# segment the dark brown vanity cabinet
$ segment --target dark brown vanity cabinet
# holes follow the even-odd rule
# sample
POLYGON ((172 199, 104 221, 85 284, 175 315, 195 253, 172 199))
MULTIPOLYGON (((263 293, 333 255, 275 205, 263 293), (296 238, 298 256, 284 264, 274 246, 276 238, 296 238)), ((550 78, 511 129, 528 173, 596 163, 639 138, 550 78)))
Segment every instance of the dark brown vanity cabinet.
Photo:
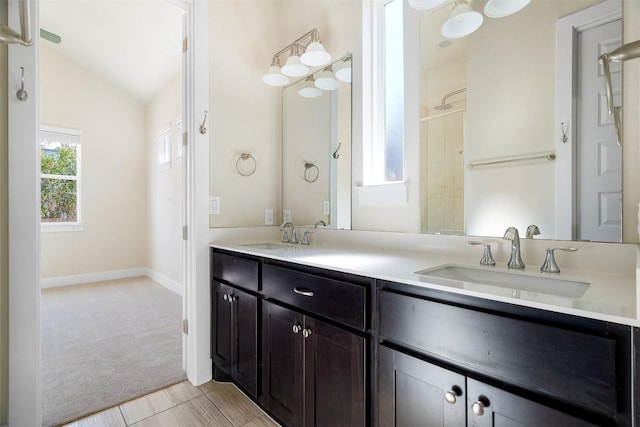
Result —
POLYGON ((228 375, 249 394, 253 397, 257 398, 258 374, 258 357, 257 353, 258 331, 258 297, 249 291, 258 289, 258 261, 232 256, 212 251, 211 307, 212 311, 211 334, 211 355, 214 365, 214 370, 220 370, 228 375))
POLYGON ((264 302, 262 306, 262 388, 261 401, 269 411, 286 426, 307 426, 346 427, 367 425, 369 406, 367 400, 368 340, 366 331, 370 322, 368 310, 372 280, 360 278, 362 285, 345 280, 346 276, 331 278, 296 270, 265 264, 262 271, 264 295, 279 302, 264 302))
POLYGON ((436 426, 464 425, 475 426, 592 426, 597 425, 632 426, 632 397, 631 327, 553 313, 424 289, 421 295, 406 294, 408 288, 387 283, 379 294, 379 364, 378 413, 380 426, 413 426, 421 419, 431 420, 425 425, 436 426))

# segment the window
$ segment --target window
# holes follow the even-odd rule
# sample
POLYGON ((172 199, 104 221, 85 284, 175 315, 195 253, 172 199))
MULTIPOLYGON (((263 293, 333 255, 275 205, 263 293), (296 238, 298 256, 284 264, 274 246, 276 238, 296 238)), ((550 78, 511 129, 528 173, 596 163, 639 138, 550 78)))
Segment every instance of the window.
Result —
POLYGON ((170 125, 160 130, 158 137, 158 157, 159 165, 170 165, 171 159, 171 138, 170 125))
POLYGON ((403 0, 392 0, 384 5, 384 72, 385 138, 385 168, 384 181, 399 181, 403 179, 404 137, 404 69, 403 10, 403 0))
POLYGON ((363 44, 363 86, 370 89, 370 93, 365 92, 363 102, 365 106, 370 105, 372 109, 363 111, 364 128, 363 165, 363 185, 368 186, 404 181, 404 124, 405 103, 404 92, 405 80, 404 11, 403 0, 377 0, 370 11, 371 19, 370 37, 365 34, 365 39, 370 38, 371 45, 363 44), (371 75, 371 80, 366 79, 371 75))
POLYGON ((44 229, 50 229, 50 231, 66 231, 81 230, 80 215, 80 193, 81 183, 80 178, 81 132, 77 130, 42 126, 40 134, 41 164, 41 219, 44 229))

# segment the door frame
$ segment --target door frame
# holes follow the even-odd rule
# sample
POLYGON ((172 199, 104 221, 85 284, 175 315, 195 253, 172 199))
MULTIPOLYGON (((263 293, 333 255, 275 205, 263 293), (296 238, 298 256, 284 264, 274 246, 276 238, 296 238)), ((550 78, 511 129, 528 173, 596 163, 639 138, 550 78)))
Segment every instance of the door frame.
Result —
MULTIPOLYGON (((41 426, 40 347, 40 197, 38 131, 40 123, 39 112, 39 0, 28 0, 31 12, 30 18, 33 42, 31 47, 12 45, 8 46, 8 166, 9 278, 8 421, 10 426, 41 426), (25 68, 24 85, 30 97, 21 103, 14 95, 20 86, 20 66, 25 68)), ((208 1, 190 0, 169 0, 187 11, 189 47, 186 54, 186 109, 183 113, 183 124, 188 136, 188 147, 185 152, 187 168, 186 221, 190 236, 185 245, 185 280, 186 318, 191 327, 186 337, 186 368, 188 379, 195 385, 201 384, 211 379, 211 365, 209 356, 208 295, 208 254, 209 232, 207 201, 209 176, 209 135, 197 133, 198 123, 209 104, 209 7, 208 1)), ((8 1, 8 25, 13 28, 19 28, 19 1, 8 1)))
POLYGON ((622 18, 622 0, 608 0, 560 19, 556 23, 557 44, 556 49, 557 78, 556 83, 556 136, 556 240, 576 240, 577 234, 577 211, 576 150, 577 142, 574 130, 577 114, 576 103, 574 97, 576 86, 577 65, 575 59, 566 62, 566 58, 572 58, 576 47, 577 33, 622 18), (562 142, 562 135, 566 135, 566 142, 562 142))

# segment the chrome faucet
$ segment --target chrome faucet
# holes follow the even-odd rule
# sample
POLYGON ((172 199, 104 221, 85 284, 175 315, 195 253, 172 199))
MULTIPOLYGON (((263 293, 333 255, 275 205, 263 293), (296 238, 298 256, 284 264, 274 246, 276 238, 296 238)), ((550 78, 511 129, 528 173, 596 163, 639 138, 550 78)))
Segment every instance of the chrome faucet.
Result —
POLYGON ((325 221, 324 220, 320 220, 316 222, 314 228, 318 228, 320 226, 326 227, 327 225, 325 221))
POLYGON ((540 231, 538 227, 535 225, 529 225, 526 232, 526 238, 529 239, 533 239, 535 235, 540 235, 540 231))
POLYGON ((506 266, 510 269, 524 269, 525 266, 521 258, 520 249, 520 241, 519 234, 518 230, 514 227, 509 227, 505 232, 503 239, 512 240, 511 249, 511 256, 506 266))
POLYGON ((297 244, 298 242, 296 231, 295 227, 293 223, 289 221, 286 221, 281 225, 280 229, 283 233, 282 238, 282 242, 285 243, 290 243, 297 244), (288 227, 292 228, 291 229, 291 237, 290 239, 286 229, 288 227))

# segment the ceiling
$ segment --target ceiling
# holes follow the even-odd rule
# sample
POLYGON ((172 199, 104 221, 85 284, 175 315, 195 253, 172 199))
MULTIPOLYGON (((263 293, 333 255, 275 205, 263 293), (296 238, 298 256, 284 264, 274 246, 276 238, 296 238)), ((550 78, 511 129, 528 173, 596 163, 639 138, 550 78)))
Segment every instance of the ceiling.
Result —
POLYGON ((62 41, 58 46, 41 38, 41 43, 48 46, 128 93, 141 102, 146 103, 181 70, 182 10, 165 0, 40 0, 40 27, 62 37, 62 41))

